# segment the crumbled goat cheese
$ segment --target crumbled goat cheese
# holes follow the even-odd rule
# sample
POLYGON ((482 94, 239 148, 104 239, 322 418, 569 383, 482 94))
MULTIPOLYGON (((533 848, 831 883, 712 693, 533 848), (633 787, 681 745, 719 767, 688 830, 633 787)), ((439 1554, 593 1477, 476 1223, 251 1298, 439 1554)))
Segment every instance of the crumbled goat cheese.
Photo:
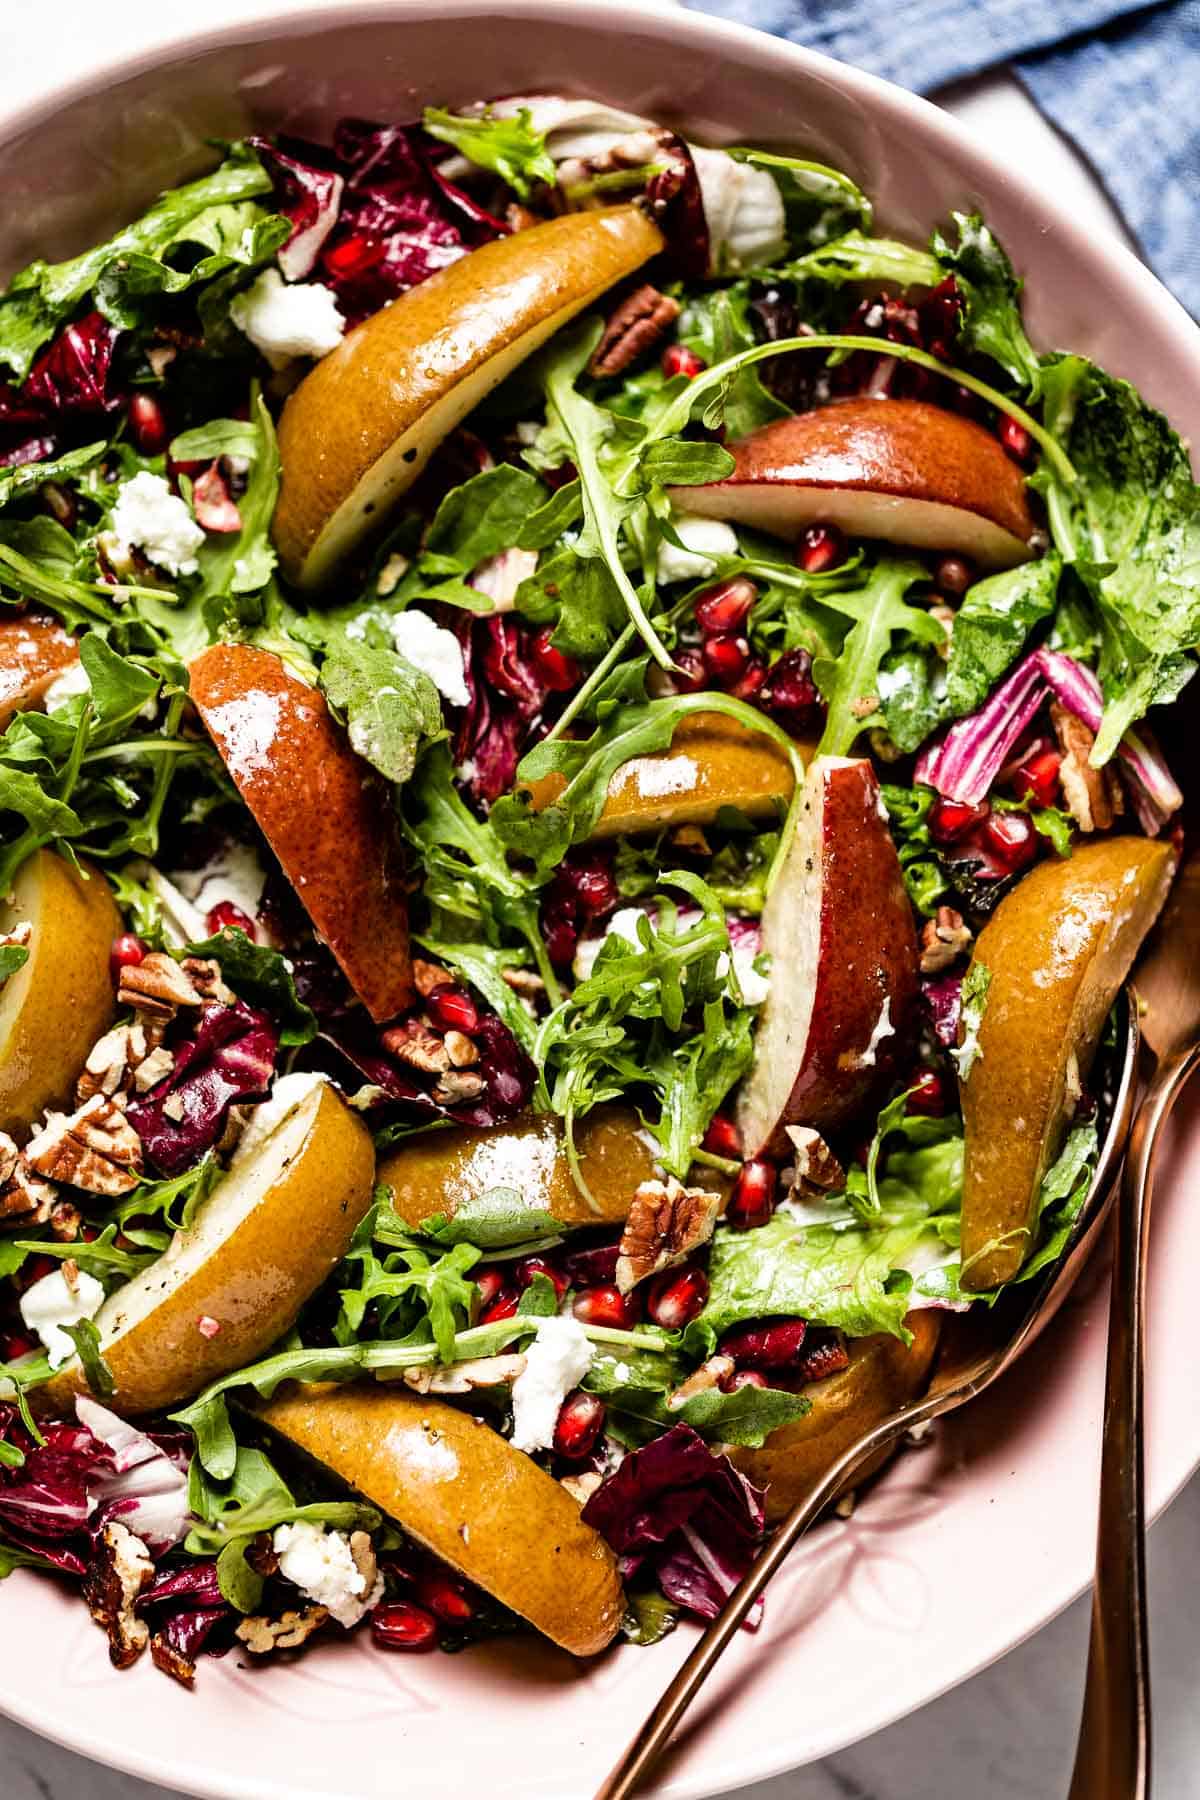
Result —
POLYGON ((626 907, 614 913, 602 933, 580 937, 571 969, 576 981, 587 980, 592 973, 601 949, 610 936, 620 937, 635 947, 641 947, 637 923, 648 915, 639 907, 626 907))
POLYGON ((195 553, 205 539, 205 532, 195 521, 186 503, 172 492, 165 477, 145 471, 140 471, 122 486, 112 513, 112 527, 123 549, 137 547, 156 565, 177 576, 195 573, 198 566, 195 553))
POLYGON ((266 871, 255 849, 230 838, 210 860, 199 869, 172 872, 172 880, 179 891, 205 915, 220 903, 229 902, 237 906, 251 919, 256 919, 266 879, 266 871))
MULTIPOLYGON (((769 994, 769 979, 755 967, 755 960, 760 951, 757 941, 751 940, 734 944, 732 952, 734 970, 741 990, 743 1004, 748 1007, 758 1007, 764 1004, 769 994)), ((721 977, 727 973, 728 966, 726 958, 723 954, 716 966, 716 974, 721 977)))
POLYGON ((736 160, 723 151, 690 145, 709 235, 709 273, 727 273, 770 264, 786 248, 786 220, 783 200, 778 185, 768 171, 736 160))
POLYGON ((81 661, 76 661, 55 678, 42 693, 43 704, 46 711, 52 713, 67 705, 72 699, 90 692, 90 681, 81 661))
POLYGON ((285 284, 277 269, 268 269, 244 292, 235 298, 230 307, 230 318, 275 369, 282 369, 295 357, 321 358, 337 347, 345 330, 345 321, 330 290, 316 283, 285 284))
POLYGON ((665 540, 659 545, 656 573, 658 583, 664 585, 677 582, 702 580, 716 573, 715 557, 737 555, 738 540, 732 527, 724 521, 701 516, 675 517, 671 523, 684 548, 680 548, 665 540))
POLYGON ((591 1364, 593 1349, 581 1324, 572 1317, 556 1316, 537 1319, 537 1335, 525 1353, 525 1367, 512 1386, 513 1428, 511 1442, 516 1449, 528 1452, 551 1446, 558 1414, 568 1393, 581 1381, 591 1364))
POLYGON ((890 1017, 890 997, 887 997, 877 1020, 866 1048, 858 1059, 856 1067, 872 1067, 876 1065, 878 1047, 886 1038, 895 1035, 895 1030, 890 1017))
POLYGON ((76 1355, 75 1344, 63 1328, 94 1318, 105 1298, 105 1291, 99 1281, 84 1271, 77 1271, 72 1284, 63 1269, 57 1269, 33 1284, 21 1297, 19 1310, 24 1324, 39 1337, 47 1352, 51 1368, 57 1369, 76 1355))
POLYGON ((346 1629, 354 1627, 383 1596, 383 1580, 378 1576, 371 1592, 367 1594, 365 1578, 355 1564, 348 1538, 344 1533, 305 1521, 277 1526, 271 1542, 279 1560, 280 1573, 316 1603, 327 1608, 331 1616, 346 1629))
POLYGON ((391 632, 397 652, 416 668, 427 675, 444 698, 454 705, 467 706, 470 696, 466 681, 462 647, 453 632, 436 624, 428 615, 417 609, 399 613, 392 621, 391 632))
POLYGON ((285 1075, 276 1079, 269 1098, 251 1107, 231 1162, 233 1168, 253 1159, 264 1142, 312 1092, 329 1081, 323 1073, 306 1071, 285 1075))

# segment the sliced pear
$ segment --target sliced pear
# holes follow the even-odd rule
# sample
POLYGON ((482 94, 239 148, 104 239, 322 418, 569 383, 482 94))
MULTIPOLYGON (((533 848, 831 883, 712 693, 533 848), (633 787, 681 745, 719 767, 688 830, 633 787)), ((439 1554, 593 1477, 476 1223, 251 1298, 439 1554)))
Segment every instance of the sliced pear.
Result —
POLYGON ((75 638, 51 615, 27 612, 0 619, 0 730, 5 729, 17 711, 40 707, 46 690, 56 678, 79 660, 79 647, 75 638))
MULTIPOLYGON (((187 1399, 218 1378, 259 1358, 293 1325, 303 1304, 331 1274, 372 1202, 374 1151, 367 1127, 326 1081, 309 1087, 275 1127, 236 1161, 198 1210, 191 1228, 177 1234, 166 1254, 108 1297, 96 1318, 101 1352, 117 1384, 107 1404, 124 1416, 164 1410, 187 1399)), ((70 1411, 75 1393, 88 1391, 83 1368, 73 1360, 31 1396, 44 1417, 70 1411)))
POLYGON ((1169 844, 1140 837, 1116 836, 1076 848, 1068 860, 1041 862, 1000 905, 977 939, 972 962, 990 973, 975 1057, 961 1086, 965 1139, 962 1221, 962 1286, 975 1291, 988 1290, 1014 1277, 1033 1244, 1042 1179, 1063 1145, 1073 1104, 1088 1074, 1105 1019, 1144 939, 1165 901, 1176 861, 1169 844))
POLYGON ((591 1205, 572 1179, 566 1153, 561 1119, 534 1113, 495 1127, 442 1131, 415 1137, 382 1160, 377 1180, 391 1187, 394 1210, 413 1228, 436 1213, 452 1217, 462 1207, 496 1188, 516 1188, 529 1208, 548 1213, 561 1224, 575 1227, 624 1222, 636 1187, 654 1177, 654 1160, 634 1109, 614 1106, 598 1109, 578 1124, 575 1134, 583 1172, 595 1204, 591 1205))
POLYGON ((411 1537, 575 1656, 595 1655, 612 1641, 623 1615, 624 1597, 614 1555, 600 1535, 582 1521, 578 1504, 557 1481, 483 1422, 441 1401, 385 1387, 312 1385, 287 1389, 256 1409, 265 1424, 396 1520, 411 1537))
MULTIPOLYGON (((668 750, 629 759, 610 780, 607 798, 593 834, 598 839, 686 824, 712 824, 723 808, 733 808, 753 819, 774 818, 785 808, 795 785, 791 762, 779 747, 766 737, 719 713, 698 713, 681 719, 668 750)), ((533 810, 540 811, 555 802, 566 784, 565 777, 556 772, 528 785, 533 810)))
POLYGON ((318 691, 291 674, 275 654, 244 644, 216 644, 190 664, 190 694, 230 773, 312 921, 376 1023, 392 1018, 411 1003, 413 992, 402 852, 394 813, 381 783, 355 752, 318 691))
POLYGON ((630 205, 565 215, 487 244, 449 265, 361 324, 311 371, 287 402, 278 429, 283 478, 272 532, 286 575, 303 588, 317 588, 416 480, 437 445, 509 373, 566 323, 662 248, 662 234, 646 215, 630 205))
POLYGON ((739 522, 792 540, 812 522, 834 523, 852 536, 882 539, 915 548, 961 553, 988 569, 1006 568, 1029 558, 1034 527, 1022 472, 993 435, 969 418, 926 402, 855 397, 772 422, 729 448, 736 465, 731 475, 718 483, 671 489, 671 497, 678 510, 739 522))
POLYGON ((737 1113, 746 1155, 783 1155, 788 1149, 786 1126, 805 1123, 824 1131, 844 1124, 889 1084, 909 1031, 918 989, 918 948, 912 914, 874 771, 867 760, 821 757, 810 765, 795 837, 762 916, 762 948, 771 958, 772 980, 756 1033, 754 1063, 740 1090, 737 1113))
POLYGON ((109 1028, 115 1014, 115 994, 110 972, 110 952, 124 926, 107 881, 92 867, 76 872, 59 856, 44 848, 25 862, 15 878, 11 897, 0 906, 0 932, 7 934, 23 923, 31 925, 28 960, 0 987, 0 1129, 22 1137, 43 1109, 65 1103, 93 1044, 109 1028))
MULTIPOLYGON (((731 1449, 731 1459, 751 1481, 764 1488, 768 1524, 780 1522, 834 1462, 861 1435, 921 1394, 928 1382, 939 1338, 941 1319, 936 1310, 922 1309, 908 1314, 904 1323, 913 1336, 911 1346, 886 1333, 850 1341, 847 1348, 850 1360, 846 1368, 800 1390, 811 1403, 810 1412, 773 1432, 758 1449, 731 1449)), ((873 1474, 888 1452, 854 1476, 856 1485, 873 1474)))

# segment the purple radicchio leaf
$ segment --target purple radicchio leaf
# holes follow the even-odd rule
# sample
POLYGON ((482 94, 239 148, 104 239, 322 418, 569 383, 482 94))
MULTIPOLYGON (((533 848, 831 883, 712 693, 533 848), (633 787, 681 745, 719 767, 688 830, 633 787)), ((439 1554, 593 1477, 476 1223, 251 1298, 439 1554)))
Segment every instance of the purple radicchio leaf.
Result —
POLYGON ((24 385, 23 394, 46 414, 62 411, 96 412, 110 410, 119 402, 107 390, 117 332, 100 313, 93 311, 76 323, 65 326, 35 362, 24 385))
POLYGON ((12 1408, 4 1408, 3 1438, 24 1452, 26 1462, 19 1468, 0 1467, 0 1531, 13 1542, 42 1552, 42 1540, 62 1540, 86 1533, 93 1506, 90 1487, 99 1477, 113 1473, 112 1456, 84 1427, 66 1422, 43 1427, 45 1443, 39 1446, 24 1432, 12 1408))
POLYGON ((225 1604, 219 1584, 215 1557, 196 1561, 177 1568, 168 1568, 158 1571, 152 1584, 138 1597, 137 1608, 138 1613, 161 1607, 173 1612, 220 1607, 225 1604))
POLYGON ((171 1074, 143 1098, 128 1105, 127 1116, 153 1165, 166 1177, 182 1173, 221 1137, 231 1103, 264 1097, 272 1080, 279 1036, 268 1015, 239 1002, 204 1006, 195 1035, 174 1046, 176 1061, 171 1074))
POLYGON ((268 139, 256 136, 246 140, 267 166, 275 184, 275 206, 292 226, 290 237, 277 253, 277 261, 286 281, 301 281, 311 274, 324 243, 336 225, 345 184, 343 176, 331 169, 293 155, 268 139))
POLYGON ((152 1557, 164 1554, 182 1540, 190 1525, 187 1475, 153 1439, 88 1396, 76 1396, 76 1416, 95 1441, 107 1448, 113 1471, 100 1473, 88 1486, 92 1503, 91 1530, 95 1533, 116 1517, 144 1542, 152 1557))
POLYGON ((921 978, 921 990, 933 1033, 939 1043, 951 1049, 957 1045, 961 1006, 962 975, 953 973, 921 978))
POLYGON ((513 788, 519 759, 526 749, 550 690, 531 657, 529 629, 507 615, 474 619, 465 617, 458 626, 469 698, 454 739, 454 759, 461 782, 477 805, 486 807, 513 788))
POLYGON ((685 280, 702 280, 709 273, 710 237, 699 178, 691 152, 686 143, 673 133, 663 129, 656 132, 657 144, 655 160, 660 170, 647 184, 646 199, 666 241, 665 258, 673 273, 685 280))
POLYGON ((483 1078, 485 1086, 478 1098, 467 1104, 447 1105, 438 1101, 409 1068, 388 1055, 375 1035, 354 1019, 322 1021, 321 1037, 344 1057, 364 1080, 381 1088, 389 1100, 420 1117, 443 1118, 474 1127, 498 1125, 524 1109, 532 1093, 535 1077, 533 1064, 506 1025, 495 1014, 483 1013, 471 1035, 481 1055, 471 1071, 483 1078))

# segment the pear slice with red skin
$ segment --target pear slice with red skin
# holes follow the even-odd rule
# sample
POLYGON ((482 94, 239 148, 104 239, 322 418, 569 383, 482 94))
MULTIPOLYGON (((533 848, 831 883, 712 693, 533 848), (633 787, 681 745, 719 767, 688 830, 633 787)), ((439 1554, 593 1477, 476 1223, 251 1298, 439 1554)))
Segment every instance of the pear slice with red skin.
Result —
POLYGON ((301 588, 318 588, 413 483, 440 442, 503 379, 565 324, 663 248, 662 234, 646 214, 631 205, 566 215, 482 246, 434 275, 358 326, 310 372, 286 403, 278 430, 282 477, 272 534, 286 575, 301 588))
POLYGON ((762 916, 762 948, 771 958, 770 993, 758 1020, 754 1062, 739 1094, 737 1116, 746 1156, 780 1156, 788 1150, 787 1125, 805 1123, 825 1132, 849 1121, 890 1084, 910 1030, 918 991, 919 954, 913 917, 874 770, 866 760, 820 756, 810 766, 794 838, 762 916))
POLYGON ((1005 569, 1029 558, 1034 527, 1023 473, 990 432, 964 416, 923 401, 863 397, 839 401, 773 422, 728 447, 736 462, 733 472, 721 482, 669 490, 673 504, 682 511, 735 521, 792 540, 814 521, 836 524, 849 535, 884 540, 915 548, 965 555, 985 569, 1005 569))
POLYGON ((190 695, 234 781, 316 929, 377 1024, 391 1018, 412 1004, 413 990, 402 850, 395 818, 382 783, 351 747, 319 691, 293 675, 273 652, 242 644, 217 644, 204 652, 189 666, 190 695))
POLYGON ((47 689, 55 679, 79 661, 79 647, 75 638, 53 617, 35 612, 27 612, 0 619, 0 730, 5 729, 16 712, 40 707, 47 689))

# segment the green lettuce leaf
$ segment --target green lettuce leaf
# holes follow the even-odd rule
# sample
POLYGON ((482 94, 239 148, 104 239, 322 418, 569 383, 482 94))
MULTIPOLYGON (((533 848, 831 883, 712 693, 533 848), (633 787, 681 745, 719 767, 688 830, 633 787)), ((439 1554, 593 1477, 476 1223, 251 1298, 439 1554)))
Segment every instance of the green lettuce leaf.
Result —
POLYGON ((1017 278, 1008 257, 980 216, 952 213, 958 241, 935 231, 930 246, 946 274, 953 274, 965 307, 960 337, 969 348, 991 358, 1033 399, 1040 391, 1041 363, 1025 332, 1020 309, 1021 281, 1017 278))
POLYGON ((478 116, 465 116, 428 106, 423 115, 424 128, 437 139, 451 145, 475 164, 497 174, 510 185, 522 200, 528 199, 536 183, 555 184, 557 169, 547 149, 544 136, 534 130, 529 109, 520 107, 514 116, 497 116, 489 109, 478 116))

